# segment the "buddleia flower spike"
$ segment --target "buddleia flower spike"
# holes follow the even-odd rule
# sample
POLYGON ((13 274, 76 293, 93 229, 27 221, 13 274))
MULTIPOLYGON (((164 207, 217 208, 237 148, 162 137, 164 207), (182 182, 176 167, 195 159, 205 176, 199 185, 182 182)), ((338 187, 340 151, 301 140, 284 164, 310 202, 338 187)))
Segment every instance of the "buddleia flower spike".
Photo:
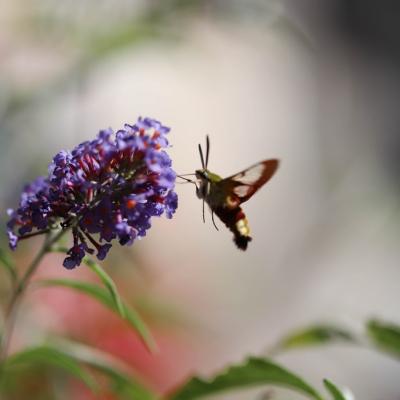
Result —
POLYGON ((151 226, 151 217, 165 215, 171 219, 177 207, 177 195, 174 190, 176 174, 172 167, 171 159, 164 149, 168 147, 167 133, 171 130, 156 120, 148 118, 139 118, 134 125, 127 125, 115 133, 110 129, 100 131, 95 140, 83 142, 70 152, 62 151, 57 154, 49 166, 48 176, 39 178, 24 187, 17 210, 8 210, 10 218, 7 227, 10 247, 14 250, 20 240, 56 229, 72 229, 73 245, 69 250, 63 264, 66 268, 71 269, 79 265, 86 253, 95 253, 100 260, 105 258, 115 239, 122 245, 130 245, 138 238, 144 237, 151 226))

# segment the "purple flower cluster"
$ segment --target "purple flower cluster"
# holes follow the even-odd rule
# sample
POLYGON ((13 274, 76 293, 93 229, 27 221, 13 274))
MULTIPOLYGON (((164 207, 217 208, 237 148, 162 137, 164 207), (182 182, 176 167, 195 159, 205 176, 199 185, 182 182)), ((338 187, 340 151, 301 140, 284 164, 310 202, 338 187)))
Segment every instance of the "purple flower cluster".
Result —
POLYGON ((167 218, 171 218, 177 207, 177 195, 174 191, 176 175, 171 166, 171 159, 163 149, 169 146, 165 135, 171 130, 155 120, 148 118, 139 118, 135 125, 128 125, 114 134, 111 129, 100 131, 96 139, 82 143, 71 152, 62 151, 57 154, 50 165, 48 178, 40 177, 24 188, 18 209, 9 211, 10 220, 7 225, 10 246, 14 251, 19 240, 60 226, 64 229, 72 228, 73 238, 73 246, 69 250, 63 264, 66 268, 71 269, 79 265, 86 253, 92 254, 97 250, 97 257, 101 260, 105 258, 113 240, 117 238, 121 245, 132 244, 136 238, 143 237, 151 226, 151 216, 160 216, 165 212, 167 218))

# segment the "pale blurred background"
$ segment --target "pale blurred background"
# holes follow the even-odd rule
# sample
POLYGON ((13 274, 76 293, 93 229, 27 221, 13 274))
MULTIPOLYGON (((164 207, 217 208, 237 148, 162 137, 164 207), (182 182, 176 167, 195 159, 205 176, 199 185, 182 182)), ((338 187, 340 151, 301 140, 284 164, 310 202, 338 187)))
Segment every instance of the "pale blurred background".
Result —
MULTIPOLYGON (((245 254, 235 248, 230 233, 217 221, 221 231, 214 230, 209 213, 202 224, 201 204, 192 185, 178 185, 179 209, 173 220, 157 219, 147 237, 128 249, 115 245, 104 265, 124 294, 145 313, 160 343, 161 353, 153 358, 137 345, 128 359, 158 390, 166 391, 194 372, 207 375, 248 355, 261 355, 289 330, 316 322, 335 322, 359 331, 365 319, 374 316, 400 323, 399 209, 400 95, 400 3, 353 0, 231 1, 125 0, 113 1, 0 0, 0 200, 3 223, 6 208, 15 206, 23 183, 45 172, 51 157, 61 149, 70 149, 83 140, 92 139, 99 129, 111 127, 116 130, 140 116, 154 117, 171 127, 171 156, 177 173, 190 173, 201 166, 196 146, 211 135, 210 169, 225 177, 266 158, 279 158, 282 164, 275 177, 244 206, 254 238, 245 254)), ((320 387, 324 377, 351 389, 357 399, 395 400, 400 398, 400 364, 379 354, 346 346, 296 351, 278 357, 278 361, 320 387)), ((25 306, 30 318, 20 318, 19 342, 31 344, 50 331, 61 331, 119 354, 106 340, 120 342, 118 329, 107 331, 102 310, 92 311, 62 288, 40 296, 37 292, 25 306), (78 318, 88 323, 73 327, 78 318), (87 335, 93 329, 106 335, 87 335)), ((88 275, 83 266, 73 271, 62 271, 61 258, 53 257, 41 267, 44 276, 57 274, 82 279, 88 275)), ((23 244, 16 254, 25 266, 39 241, 23 244)), ((256 399, 263 389, 217 397, 229 399, 256 399)))

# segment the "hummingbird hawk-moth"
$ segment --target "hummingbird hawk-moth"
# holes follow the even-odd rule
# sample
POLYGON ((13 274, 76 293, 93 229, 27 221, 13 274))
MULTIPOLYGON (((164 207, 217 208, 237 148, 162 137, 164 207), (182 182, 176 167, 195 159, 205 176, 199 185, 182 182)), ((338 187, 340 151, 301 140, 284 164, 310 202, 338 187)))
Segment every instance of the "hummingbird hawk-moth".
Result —
POLYGON ((218 230, 214 220, 215 213, 220 219, 234 235, 234 241, 238 248, 242 250, 246 250, 249 242, 252 240, 247 219, 240 205, 248 200, 273 176, 277 169, 280 161, 276 159, 270 159, 259 162, 240 172, 226 178, 222 178, 208 169, 208 164, 210 145, 209 137, 207 135, 206 140, 206 152, 204 157, 201 145, 199 143, 199 150, 202 168, 195 171, 195 175, 198 180, 198 187, 196 183, 196 194, 203 202, 203 221, 205 221, 204 214, 204 203, 207 203, 211 210, 213 223, 217 230, 218 230))

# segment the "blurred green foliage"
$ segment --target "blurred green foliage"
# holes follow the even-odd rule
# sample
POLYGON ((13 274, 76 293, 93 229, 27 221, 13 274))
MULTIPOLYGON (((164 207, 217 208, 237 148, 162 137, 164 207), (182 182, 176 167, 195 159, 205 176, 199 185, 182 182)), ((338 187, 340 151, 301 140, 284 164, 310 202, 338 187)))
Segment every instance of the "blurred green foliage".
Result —
MULTIPOLYGON (((82 293, 102 303, 116 313, 121 315, 119 311, 119 308, 113 297, 108 290, 92 283, 68 279, 50 279, 40 281, 39 284, 45 286, 56 286, 68 288, 82 293)), ((157 347, 153 338, 150 332, 140 316, 136 311, 128 307, 122 303, 123 310, 123 314, 129 324, 139 335, 145 345, 150 351, 154 351, 157 347)))
POLYGON ((400 358, 400 326, 392 323, 385 323, 378 320, 373 319, 368 322, 366 326, 368 335, 374 344, 381 350, 397 358, 400 358))
POLYGON ((65 377, 66 373, 82 382, 96 395, 100 395, 104 389, 116 395, 118 399, 127 400, 141 399, 150 400, 157 398, 152 392, 125 371, 127 367, 122 368, 121 363, 111 357, 89 347, 64 340, 45 345, 26 349, 11 356, 4 365, 2 370, 1 391, 2 395, 7 395, 7 399, 24 399, 29 393, 29 398, 35 400, 54 399, 60 388, 55 387, 54 383, 58 382, 61 373, 63 372, 61 389, 64 393, 61 398, 67 398, 68 393, 72 394, 69 380, 65 377), (100 381, 101 376, 106 377, 109 384, 103 389, 95 378, 100 381))
POLYGON ((287 350, 307 346, 320 345, 335 341, 342 342, 352 342, 356 340, 353 335, 346 330, 339 327, 328 325, 316 325, 311 327, 295 332, 284 338, 280 342, 277 346, 276 350, 287 350))
POLYGON ((204 380, 196 377, 191 379, 187 384, 177 390, 170 398, 172 400, 186 400, 195 399, 214 394, 223 391, 237 389, 242 389, 248 386, 265 385, 267 384, 275 386, 285 387, 306 394, 310 398, 316 400, 321 400, 322 398, 317 391, 299 377, 271 361, 267 359, 257 358, 250 358, 242 364, 229 366, 226 370, 209 380, 204 380))

